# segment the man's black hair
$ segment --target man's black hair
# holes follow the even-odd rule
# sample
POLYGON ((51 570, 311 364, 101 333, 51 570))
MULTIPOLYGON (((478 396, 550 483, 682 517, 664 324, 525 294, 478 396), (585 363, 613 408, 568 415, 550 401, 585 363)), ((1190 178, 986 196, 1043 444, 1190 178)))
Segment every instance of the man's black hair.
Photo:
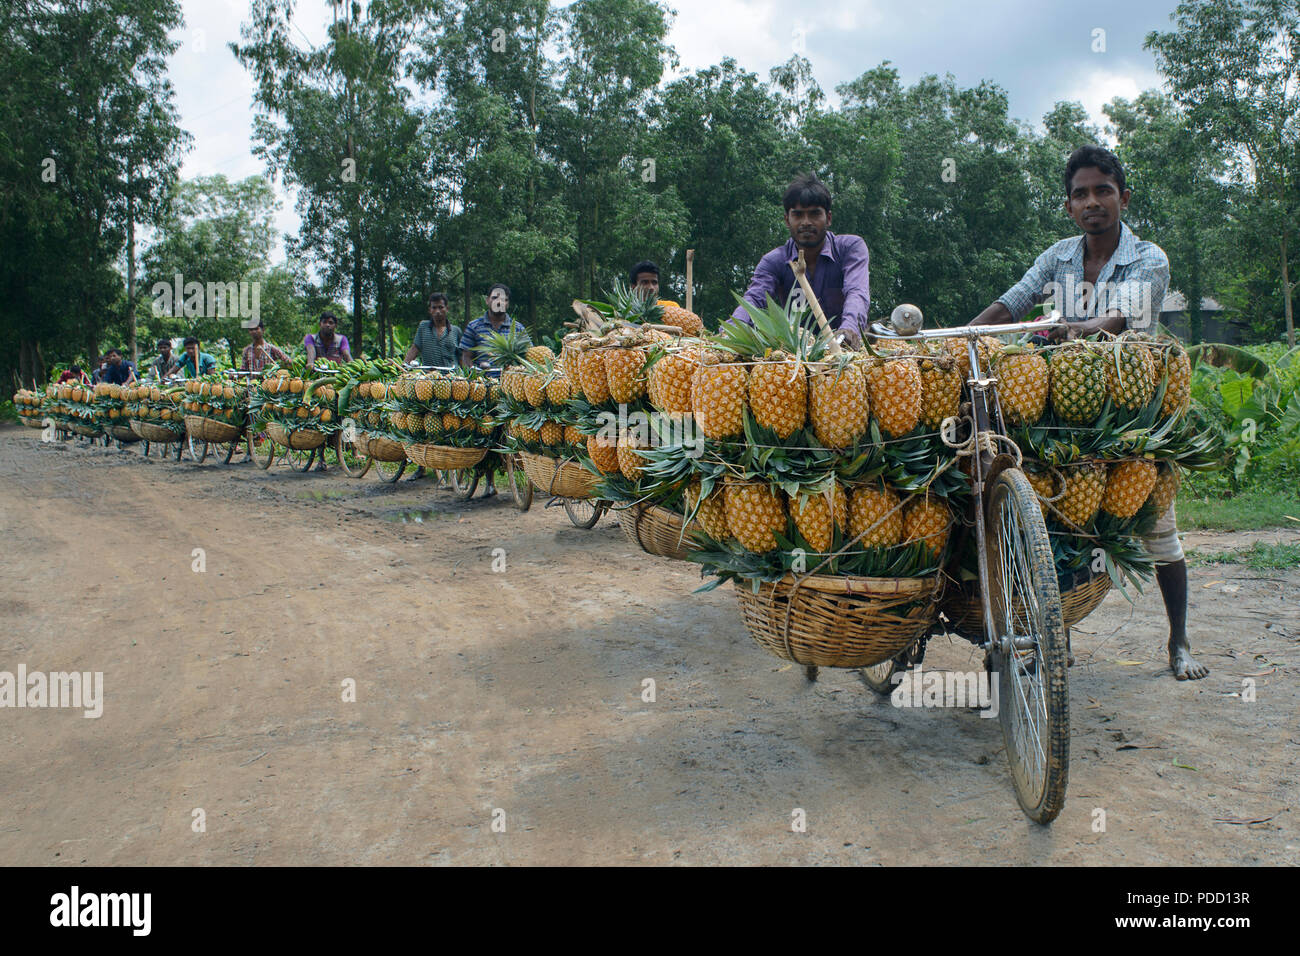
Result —
POLYGON ((198 346, 200 343, 197 337, 190 336, 185 338, 183 344, 186 347, 192 344, 198 346))
POLYGON ((161 348, 165 346, 170 347, 171 345, 171 339, 159 339, 156 343, 156 348, 161 348))
POLYGON ((337 325, 339 320, 337 316, 330 312, 325 312, 320 315, 318 320, 318 324, 326 319, 330 319, 334 321, 337 325))
POLYGON ((508 298, 512 298, 512 292, 509 286, 503 283, 496 283, 490 287, 487 294, 490 296, 495 290, 499 289, 503 290, 508 298))
POLYGON ((1126 176, 1118 157, 1110 151, 1097 145, 1085 145, 1075 150, 1068 159, 1065 171, 1064 182, 1066 197, 1070 196, 1073 176, 1082 168, 1091 167, 1097 168, 1101 173, 1114 179, 1120 193, 1126 190, 1126 176))
POLYGON ((783 202, 785 211, 789 212, 794 206, 821 207, 830 213, 832 200, 828 189, 815 174, 810 173, 797 176, 789 185, 784 195, 783 202))
POLYGON ((440 301, 447 304, 449 301, 448 297, 445 293, 439 292, 432 292, 428 298, 427 305, 431 305, 436 301, 440 301))
POLYGON ((649 260, 643 260, 632 267, 629 273, 630 281, 631 286, 637 283, 640 274, 647 273, 651 273, 658 278, 660 274, 657 264, 649 260))
POLYGON ((123 354, 119 348, 115 347, 110 347, 105 353, 105 359, 112 355, 116 354, 120 356, 123 354))

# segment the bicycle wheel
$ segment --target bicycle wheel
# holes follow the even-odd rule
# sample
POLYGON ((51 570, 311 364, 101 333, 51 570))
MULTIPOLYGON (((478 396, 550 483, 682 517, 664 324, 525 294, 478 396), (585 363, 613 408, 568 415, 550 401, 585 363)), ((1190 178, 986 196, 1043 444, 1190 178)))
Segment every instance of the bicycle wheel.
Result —
POLYGON ((347 476, 354 478, 361 478, 368 472, 373 461, 367 452, 358 448, 357 443, 345 440, 341 431, 335 433, 333 443, 336 456, 341 468, 347 476))
POLYGON ((190 456, 195 463, 200 464, 204 462, 208 456, 209 452, 209 443, 205 440, 195 439, 193 435, 187 435, 185 440, 190 456))
POLYGON ((506 474, 516 506, 522 513, 529 510, 533 501, 534 490, 533 485, 524 471, 518 455, 508 455, 505 461, 506 474))
POLYGON ((217 446, 220 453, 220 460, 222 464, 230 464, 234 456, 236 449, 244 444, 240 438, 232 441, 223 443, 217 446))
POLYGON ((404 471, 407 466, 407 459, 389 462, 383 461, 375 461, 374 466, 381 480, 387 483, 394 483, 399 480, 404 471))
POLYGON ((449 474, 452 488, 454 495, 463 500, 468 500, 472 498, 477 488, 480 478, 480 474, 476 468, 452 470, 449 474))
POLYGON ((264 470, 268 470, 277 456, 278 447, 274 441, 263 432, 253 431, 248 434, 248 452, 253 461, 264 470))
POLYGON ((898 659, 894 658, 873 666, 858 669, 858 674, 863 683, 869 688, 878 694, 886 696, 890 695, 894 688, 893 677, 899 670, 898 659))
POLYGON ((296 449, 288 449, 285 456, 291 468, 295 471, 304 473, 310 469, 319 450, 323 457, 323 449, 302 450, 296 449))
POLYGON ((993 669, 998 678, 997 696, 1000 719, 1017 798, 1025 813, 1037 823, 1051 823, 1063 807, 1068 779, 1069 726, 1066 637, 1052 551, 1035 492, 1020 469, 1008 468, 997 475, 989 491, 986 524, 990 604, 993 632, 990 636, 993 669))
POLYGON ((589 529, 594 527, 604 513, 606 506, 602 503, 595 504, 589 499, 578 499, 564 498, 563 503, 564 509, 573 525, 581 529, 589 529))

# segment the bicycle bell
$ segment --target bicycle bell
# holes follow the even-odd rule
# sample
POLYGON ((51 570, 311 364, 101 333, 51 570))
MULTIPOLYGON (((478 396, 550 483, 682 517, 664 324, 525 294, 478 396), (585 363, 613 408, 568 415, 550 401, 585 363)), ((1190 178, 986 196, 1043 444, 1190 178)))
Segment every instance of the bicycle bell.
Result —
POLYGON ((900 304, 891 312, 890 323, 897 334, 905 336, 914 335, 920 331, 923 325, 923 314, 919 307, 911 304, 900 304))

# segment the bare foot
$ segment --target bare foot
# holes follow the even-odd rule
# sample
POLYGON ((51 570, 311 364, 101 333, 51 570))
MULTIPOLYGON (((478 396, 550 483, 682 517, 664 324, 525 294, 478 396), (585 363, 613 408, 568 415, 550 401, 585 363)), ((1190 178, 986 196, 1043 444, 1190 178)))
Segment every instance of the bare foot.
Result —
POLYGON ((1170 665, 1177 680, 1198 680, 1207 676, 1209 672, 1207 668, 1196 661, 1186 646, 1178 646, 1170 649, 1170 665))

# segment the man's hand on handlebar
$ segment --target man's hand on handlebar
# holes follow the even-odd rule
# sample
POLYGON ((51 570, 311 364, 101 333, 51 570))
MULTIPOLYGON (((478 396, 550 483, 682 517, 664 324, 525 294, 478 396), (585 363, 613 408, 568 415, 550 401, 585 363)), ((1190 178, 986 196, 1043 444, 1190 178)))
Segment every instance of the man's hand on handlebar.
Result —
POLYGON ((845 348, 852 350, 859 350, 862 345, 862 338, 857 329, 845 326, 836 330, 836 333, 845 348))

